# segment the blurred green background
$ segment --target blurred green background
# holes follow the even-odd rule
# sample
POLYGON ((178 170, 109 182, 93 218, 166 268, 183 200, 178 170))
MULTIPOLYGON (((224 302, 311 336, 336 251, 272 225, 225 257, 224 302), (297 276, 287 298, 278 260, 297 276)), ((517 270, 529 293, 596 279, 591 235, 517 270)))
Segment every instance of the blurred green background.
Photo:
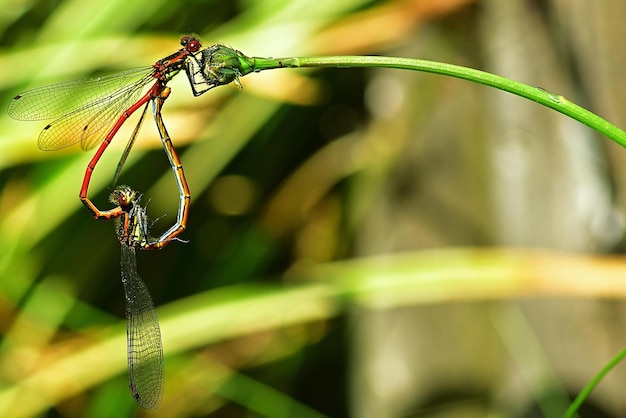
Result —
MULTIPOLYGON (((625 265, 622 261, 626 151, 572 120, 522 99, 460 80, 393 70, 271 70, 242 78, 242 91, 229 84, 194 99, 184 74, 170 82, 173 91, 164 108, 164 120, 181 157, 193 195, 186 242, 138 255, 139 270, 158 307, 166 356, 165 398, 156 413, 137 409, 127 389, 123 291, 119 271, 119 248, 112 222, 93 221, 77 197, 90 154, 73 147, 56 153, 37 150, 37 137, 46 122, 20 122, 0 113, 0 417, 97 417, 524 417, 561 416, 571 397, 626 344, 625 265)), ((626 124, 623 29, 626 6, 622 1, 451 0, 339 1, 330 0, 152 1, 4 1, 0 2, 0 97, 2 104, 28 88, 148 65, 178 49, 179 36, 196 31, 206 46, 220 41, 250 56, 274 56, 372 54, 423 58, 478 68, 557 92, 624 128, 626 124)), ((153 226, 154 235, 168 228, 176 214, 177 191, 152 120, 147 120, 120 180, 143 192, 151 218, 170 213, 153 226)), ((594 392, 581 416, 625 416, 626 366, 619 365, 594 392)), ((135 119, 128 122, 98 165, 90 192, 97 205, 105 206, 117 160, 135 119)))

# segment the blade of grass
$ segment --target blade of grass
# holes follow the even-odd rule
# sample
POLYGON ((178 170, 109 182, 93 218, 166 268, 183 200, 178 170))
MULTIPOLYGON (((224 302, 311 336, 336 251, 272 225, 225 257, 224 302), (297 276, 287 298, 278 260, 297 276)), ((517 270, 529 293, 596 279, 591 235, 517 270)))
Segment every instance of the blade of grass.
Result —
POLYGON ((568 408, 563 416, 565 418, 572 418, 576 416, 578 410, 594 389, 614 367, 622 361, 626 356, 626 347, 616 355, 610 362, 606 364, 594 378, 590 381, 588 383, 578 395, 568 408))
MULTIPOLYGON (((325 264, 294 272, 288 279, 293 282, 313 281, 290 286, 235 286, 202 293, 159 308, 164 347, 168 356, 217 342, 266 330, 315 321, 322 321, 337 316, 349 303, 380 309, 428 303, 552 296, 588 298, 607 297, 623 297, 626 293, 626 281, 623 276, 624 261, 620 259, 569 255, 545 251, 482 249, 457 249, 433 250, 325 264)), ((61 401, 79 393, 125 371, 125 324, 121 321, 115 326, 107 329, 100 340, 85 347, 83 339, 70 354, 47 362, 24 378, 0 389, 0 416, 32 416, 61 401)), ((601 379, 611 366, 596 379, 601 379)))

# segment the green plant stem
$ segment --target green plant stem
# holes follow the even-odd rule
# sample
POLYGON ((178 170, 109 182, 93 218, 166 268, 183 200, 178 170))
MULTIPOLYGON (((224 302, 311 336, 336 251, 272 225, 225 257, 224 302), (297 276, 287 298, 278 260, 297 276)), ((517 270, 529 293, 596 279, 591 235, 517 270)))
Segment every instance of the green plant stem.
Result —
POLYGON ((577 411, 593 390, 612 369, 626 357, 626 349, 624 349, 613 358, 609 363, 604 366, 596 376, 587 384, 570 405, 563 417, 566 418, 571 418, 575 416, 577 411))
POLYGON ((470 81, 503 90, 531 100, 560 112, 588 126, 609 138, 626 149, 626 132, 593 113, 571 102, 561 95, 554 93, 542 88, 529 85, 483 71, 455 65, 418 59, 377 56, 327 56, 276 58, 247 57, 236 50, 240 65, 237 69, 242 76, 252 72, 281 68, 354 68, 358 67, 373 68, 387 68, 426 72, 450 76, 470 81))

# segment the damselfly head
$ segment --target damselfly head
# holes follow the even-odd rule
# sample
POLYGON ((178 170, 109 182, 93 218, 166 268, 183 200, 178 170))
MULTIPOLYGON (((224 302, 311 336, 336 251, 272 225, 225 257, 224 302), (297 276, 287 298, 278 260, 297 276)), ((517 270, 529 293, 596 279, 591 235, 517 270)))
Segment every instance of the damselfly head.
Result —
POLYGON ((201 47, 201 43, 197 34, 189 34, 181 37, 180 43, 183 48, 192 53, 197 52, 201 47))
POLYGON ((115 188, 108 198, 110 202, 123 208, 125 208, 132 204, 133 204, 141 197, 138 197, 136 192, 128 186, 124 185, 120 185, 115 188))

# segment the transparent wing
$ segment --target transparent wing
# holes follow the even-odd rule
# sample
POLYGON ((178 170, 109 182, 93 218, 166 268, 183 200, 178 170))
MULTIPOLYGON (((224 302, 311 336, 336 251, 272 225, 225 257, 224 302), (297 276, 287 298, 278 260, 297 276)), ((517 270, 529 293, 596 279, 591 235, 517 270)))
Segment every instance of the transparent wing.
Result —
POLYGON ((150 296, 144 283, 138 274, 134 247, 122 243, 121 250, 121 264, 122 280, 126 297, 127 335, 129 386, 132 395, 141 407, 149 409, 155 409, 161 404, 164 388, 164 365, 161 335, 157 315, 150 296))
POLYGON ((91 106, 102 100, 106 102, 109 96, 125 87, 143 81, 145 76, 152 73, 152 67, 142 67, 110 75, 96 78, 69 81, 41 87, 29 90, 14 97, 8 107, 8 115, 17 120, 44 120, 58 118, 81 108, 91 106))
POLYGON ((33 89, 14 97, 9 105, 8 112, 11 117, 22 120, 57 119, 45 127, 39 136, 38 145, 41 150, 55 150, 72 145, 80 141, 83 149, 88 150, 101 142, 102 138, 96 134, 112 126, 123 111, 136 101, 144 86, 154 80, 151 67, 145 67, 104 77, 71 81, 33 89))
POLYGON ((136 101, 143 87, 143 83, 130 86, 94 103, 90 106, 84 107, 68 114, 47 125, 40 134, 38 141, 39 148, 43 150, 55 150, 69 146, 79 142, 84 150, 88 150, 102 142, 104 136, 110 129, 121 115, 123 111, 136 101))

